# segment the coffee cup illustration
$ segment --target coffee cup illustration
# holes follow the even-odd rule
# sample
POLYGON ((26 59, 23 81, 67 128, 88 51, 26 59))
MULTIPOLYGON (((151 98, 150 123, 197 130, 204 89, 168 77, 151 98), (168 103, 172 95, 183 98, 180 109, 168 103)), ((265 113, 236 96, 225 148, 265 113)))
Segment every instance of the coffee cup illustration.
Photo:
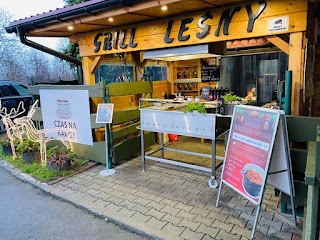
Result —
POLYGON ((68 100, 64 99, 59 99, 56 101, 57 105, 57 110, 56 112, 59 117, 65 118, 69 118, 73 115, 72 114, 70 110, 70 104, 68 100))

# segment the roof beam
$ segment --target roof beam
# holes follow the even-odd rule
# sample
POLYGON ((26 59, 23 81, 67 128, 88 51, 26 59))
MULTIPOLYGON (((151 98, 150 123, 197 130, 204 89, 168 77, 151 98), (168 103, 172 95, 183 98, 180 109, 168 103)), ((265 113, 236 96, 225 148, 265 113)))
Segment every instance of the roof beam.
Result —
POLYGON ((289 55, 289 44, 280 38, 276 36, 269 36, 267 37, 266 38, 266 39, 277 47, 288 55, 289 55))
POLYGON ((101 60, 102 56, 101 55, 96 57, 95 57, 94 61, 93 61, 90 69, 90 73, 93 74, 95 71, 101 60))

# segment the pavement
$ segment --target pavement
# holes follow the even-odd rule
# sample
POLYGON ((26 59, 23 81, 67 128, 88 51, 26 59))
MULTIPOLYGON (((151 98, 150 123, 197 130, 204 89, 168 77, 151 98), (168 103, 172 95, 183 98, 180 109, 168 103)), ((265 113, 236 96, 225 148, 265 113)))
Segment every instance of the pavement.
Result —
MULTIPOLYGON (((235 239, 240 240, 250 239, 255 214, 255 206, 250 202, 225 185, 222 189, 218 208, 215 207, 218 189, 209 188, 208 181, 211 174, 200 171, 153 161, 146 160, 146 172, 141 171, 141 156, 115 167, 116 173, 110 176, 102 176, 98 173, 106 167, 102 165, 98 165, 86 171, 67 178, 52 185, 42 183, 25 174, 18 171, 4 161, 0 161, 0 166, 6 169, 21 179, 64 201, 68 202, 93 214, 151 239, 159 239, 178 240, 182 239, 197 240, 203 240, 216 239, 231 240, 235 239)), ((301 239, 302 232, 300 228, 293 225, 291 216, 279 212, 279 198, 275 197, 273 188, 267 187, 265 192, 258 224, 255 239, 301 239)))

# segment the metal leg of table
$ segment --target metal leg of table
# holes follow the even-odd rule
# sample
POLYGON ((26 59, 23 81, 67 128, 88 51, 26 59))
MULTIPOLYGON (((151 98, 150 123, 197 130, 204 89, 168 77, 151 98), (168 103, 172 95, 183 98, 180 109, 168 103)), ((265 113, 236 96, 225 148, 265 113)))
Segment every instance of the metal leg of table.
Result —
POLYGON ((145 171, 145 156, 144 141, 144 130, 141 130, 141 150, 142 166, 142 171, 145 171))
POLYGON ((212 156, 211 173, 211 177, 208 182, 209 186, 212 188, 217 188, 218 185, 216 179, 216 146, 215 139, 212 139, 212 156))
POLYGON ((164 133, 160 133, 160 142, 161 154, 161 158, 164 158, 164 133))

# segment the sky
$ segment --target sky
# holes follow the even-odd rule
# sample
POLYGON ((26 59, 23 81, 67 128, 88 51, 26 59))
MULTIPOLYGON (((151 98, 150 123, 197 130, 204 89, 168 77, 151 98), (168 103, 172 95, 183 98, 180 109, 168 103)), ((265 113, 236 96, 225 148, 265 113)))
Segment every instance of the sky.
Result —
MULTIPOLYGON (((29 17, 32 15, 40 14, 47 11, 51 10, 55 10, 56 8, 60 8, 64 6, 63 0, 0 0, 0 7, 8 12, 12 16, 11 21, 12 21, 29 17)), ((57 49, 58 45, 58 38, 27 38, 34 41, 44 45, 51 48, 57 49)))

